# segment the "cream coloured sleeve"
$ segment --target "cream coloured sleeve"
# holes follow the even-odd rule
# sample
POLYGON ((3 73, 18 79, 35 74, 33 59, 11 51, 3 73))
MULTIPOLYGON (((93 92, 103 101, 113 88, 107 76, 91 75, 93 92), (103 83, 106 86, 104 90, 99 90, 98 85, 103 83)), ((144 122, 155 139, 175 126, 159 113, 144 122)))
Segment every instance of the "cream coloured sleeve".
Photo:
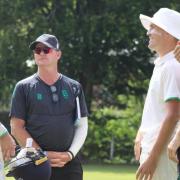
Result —
POLYGON ((75 133, 72 143, 69 149, 69 151, 73 153, 74 157, 76 156, 76 155, 79 151, 83 145, 85 141, 87 135, 88 129, 88 118, 86 117, 82 117, 79 121, 78 125, 76 126, 75 133))

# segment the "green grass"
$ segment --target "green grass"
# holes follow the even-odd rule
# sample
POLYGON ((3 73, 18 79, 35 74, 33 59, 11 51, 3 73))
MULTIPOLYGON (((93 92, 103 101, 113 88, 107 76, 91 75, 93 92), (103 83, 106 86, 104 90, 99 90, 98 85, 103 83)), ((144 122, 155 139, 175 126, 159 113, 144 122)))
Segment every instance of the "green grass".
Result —
MULTIPOLYGON (((84 173, 84 180, 135 180, 135 174, 137 167, 135 166, 131 166, 113 165, 83 165, 84 173)), ((14 178, 6 178, 6 180, 14 180, 14 178)))
POLYGON ((135 173, 137 168, 136 166, 132 166, 110 165, 84 165, 84 180, 134 180, 135 178, 135 173))

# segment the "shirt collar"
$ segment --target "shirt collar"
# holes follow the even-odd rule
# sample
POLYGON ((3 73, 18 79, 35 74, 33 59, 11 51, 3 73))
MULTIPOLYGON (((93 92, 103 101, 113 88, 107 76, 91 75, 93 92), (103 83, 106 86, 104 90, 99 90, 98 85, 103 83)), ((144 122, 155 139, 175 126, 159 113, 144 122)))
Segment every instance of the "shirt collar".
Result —
POLYGON ((164 56, 160 58, 159 56, 154 62, 155 65, 158 66, 162 65, 171 59, 174 58, 174 54, 173 51, 171 51, 165 55, 164 56))

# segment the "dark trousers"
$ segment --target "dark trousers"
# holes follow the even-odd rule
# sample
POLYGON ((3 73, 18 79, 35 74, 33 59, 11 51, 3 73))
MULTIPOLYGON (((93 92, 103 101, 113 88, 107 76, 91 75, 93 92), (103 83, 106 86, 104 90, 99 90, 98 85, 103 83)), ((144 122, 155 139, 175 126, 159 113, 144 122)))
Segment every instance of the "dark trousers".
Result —
POLYGON ((59 168, 52 168, 52 172, 50 180, 83 180, 83 172, 82 167, 80 161, 78 157, 75 158, 64 166, 65 167, 59 168))

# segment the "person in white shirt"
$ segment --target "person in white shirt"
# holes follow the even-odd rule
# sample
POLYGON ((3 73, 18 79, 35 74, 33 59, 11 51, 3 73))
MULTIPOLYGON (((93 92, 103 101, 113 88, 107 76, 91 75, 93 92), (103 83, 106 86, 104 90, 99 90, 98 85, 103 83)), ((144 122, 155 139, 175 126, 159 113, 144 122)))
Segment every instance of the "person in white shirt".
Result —
POLYGON ((11 136, 8 131, 4 126, 4 125, 0 123, 0 148, 1 152, 0 159, 0 180, 4 180, 5 176, 4 178, 4 160, 8 160, 12 158, 11 157, 15 155, 15 150, 16 144, 14 140, 11 136))
POLYGON ((148 91, 144 107, 141 124, 136 137, 134 146, 135 154, 136 159, 140 161, 140 165, 136 173, 136 180, 177 180, 177 164, 169 159, 167 155, 167 145, 175 132, 179 117, 180 86, 180 64, 175 58, 173 51, 177 43, 180 38, 180 33, 179 29, 180 25, 180 14, 176 11, 166 8, 162 8, 155 13, 153 17, 149 17, 141 14, 140 19, 142 24, 147 31, 147 34, 149 38, 149 44, 148 46, 151 50, 156 52, 158 56, 154 63, 155 65, 152 76, 150 82, 148 91))

